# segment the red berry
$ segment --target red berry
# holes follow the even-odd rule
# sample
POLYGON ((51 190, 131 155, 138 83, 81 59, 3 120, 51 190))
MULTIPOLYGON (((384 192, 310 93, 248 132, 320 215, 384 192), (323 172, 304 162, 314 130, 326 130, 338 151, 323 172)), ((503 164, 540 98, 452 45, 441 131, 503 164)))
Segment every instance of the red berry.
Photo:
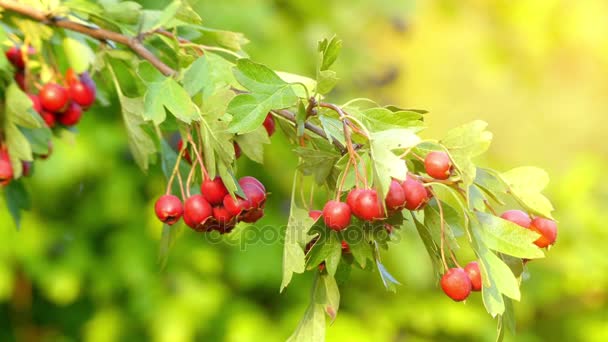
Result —
MULTIPOLYGON (((186 149, 183 154, 183 158, 189 163, 192 164, 192 160, 188 149, 186 149)), ((182 150, 184 144, 182 139, 180 137, 180 139, 177 144, 177 148, 178 152, 182 150)))
POLYGON ((425 165, 425 169, 428 175, 436 179, 443 180, 449 178, 451 171, 452 163, 448 154, 444 152, 435 151, 428 154, 425 159, 424 163, 425 165))
POLYGON ((354 188, 356 189, 351 190, 347 196, 346 202, 352 210, 355 208, 355 204, 357 203, 357 197, 362 193, 364 189, 354 188))
POLYGON ((79 77, 78 76, 75 71, 71 68, 67 68, 69 69, 66 72, 66 76, 65 78, 68 85, 70 85, 80 81, 79 77))
POLYGON ((14 176, 13 170, 8 153, 8 152, 4 151, 0 151, 0 186, 5 186, 10 183, 14 176))
POLYGON ((405 195, 403 188, 399 182, 395 180, 392 180, 389 189, 388 193, 385 200, 386 208, 389 210, 397 210, 401 208, 405 205, 406 200, 405 195))
POLYGON ((53 83, 47 83, 40 91, 39 96, 42 107, 46 110, 53 112, 60 112, 64 110, 68 105, 69 97, 68 93, 65 88, 57 84, 53 83))
POLYGON ((196 230, 198 226, 204 223, 208 218, 212 216, 212 207, 202 195, 193 195, 186 200, 184 204, 184 213, 183 215, 185 223, 190 227, 196 230))
POLYGON ((25 91, 26 87, 25 73, 22 71, 17 71, 14 75, 14 79, 17 84, 21 90, 25 91))
POLYGON ((350 253, 350 248, 347 242, 343 240, 342 239, 341 244, 342 252, 345 253, 350 253))
POLYGON ((309 213, 309 217, 316 221, 322 216, 323 212, 319 210, 310 210, 309 213))
POLYGON ((94 103, 95 99, 95 91, 91 89, 83 83, 79 81, 77 81, 70 84, 68 89, 70 98, 75 102, 81 106, 86 110, 94 103))
POLYGON ((555 221, 541 217, 537 217, 531 221, 530 229, 542 235, 534 242, 538 247, 542 248, 546 247, 555 243, 557 236, 557 225, 555 221))
POLYGON ((259 180, 254 177, 250 176, 245 176, 239 179, 239 184, 241 185, 249 183, 257 185, 260 188, 265 192, 266 192, 266 190, 264 186, 259 180))
POLYGON ((201 193, 208 202, 213 205, 217 205, 221 203, 228 192, 220 176, 216 176, 214 180, 208 179, 204 180, 201 185, 201 193))
POLYGON ((183 206, 181 200, 177 197, 173 195, 162 195, 157 201, 155 205, 155 211, 156 215, 160 221, 165 223, 171 225, 175 224, 181 217, 184 211, 183 206))
POLYGON ((22 161, 22 174, 24 177, 28 177, 32 174, 33 162, 27 161, 22 161))
POLYGON ((213 216, 218 222, 222 223, 226 223, 230 221, 233 217, 234 215, 231 214, 225 207, 221 206, 218 206, 213 208, 213 216))
POLYGON ((31 100, 33 109, 38 113, 41 113, 42 111, 42 106, 40 102, 40 100, 38 96, 33 94, 28 94, 28 96, 31 100))
POLYGON ((81 107, 77 104, 72 101, 65 112, 57 116, 57 119, 61 125, 68 126, 68 127, 76 125, 80 120, 82 116, 82 111, 81 107))
POLYGON ((273 135, 275 131, 275 122, 273 117, 272 114, 268 113, 263 123, 269 137, 273 135))
POLYGON ((233 198, 230 194, 226 194, 223 200, 223 204, 227 211, 233 216, 237 216, 243 211, 248 210, 253 208, 251 201, 243 199, 239 197, 233 198))
POLYGON ((233 145, 235 152, 235 157, 236 159, 240 158, 242 151, 241 153, 241 149, 239 145, 237 144, 239 143, 234 142, 233 145))
POLYGON ((247 223, 254 223, 256 222, 264 216, 264 211, 262 208, 258 208, 249 211, 245 214, 241 216, 240 220, 247 223))
POLYGON ((472 261, 465 266, 464 270, 467 274, 469 279, 470 279, 472 287, 472 291, 480 291, 482 287, 482 281, 481 274, 478 263, 476 261, 472 261))
POLYGON ((422 182, 408 176, 405 181, 401 184, 404 191, 406 200, 405 207, 409 210, 417 210, 423 207, 429 199, 428 193, 422 182))
POLYGON ((450 268, 443 276, 441 279, 441 286, 446 295, 455 301, 462 301, 466 299, 469 295, 472 289, 472 284, 466 272, 461 268, 450 268))
POLYGON ((56 118, 54 114, 50 112, 43 110, 40 114, 43 120, 49 128, 53 128, 55 126, 56 122, 56 118))
POLYGON ((502 218, 518 225, 525 228, 529 228, 532 221, 529 216, 529 215, 524 212, 520 210, 508 210, 503 213, 500 217, 502 218))
POLYGON ((17 46, 13 46, 8 50, 6 51, 5 55, 9 62, 18 69, 23 69, 25 66, 25 62, 23 58, 21 49, 17 46))
POLYGON ((347 228, 350 223, 351 219, 351 210, 348 204, 334 200, 329 200, 325 205, 322 213, 325 224, 332 230, 339 231, 347 228))
POLYGON ((357 196, 354 207, 352 211, 355 216, 363 220, 370 221, 376 219, 384 217, 382 208, 378 199, 377 192, 371 189, 364 190, 357 196))

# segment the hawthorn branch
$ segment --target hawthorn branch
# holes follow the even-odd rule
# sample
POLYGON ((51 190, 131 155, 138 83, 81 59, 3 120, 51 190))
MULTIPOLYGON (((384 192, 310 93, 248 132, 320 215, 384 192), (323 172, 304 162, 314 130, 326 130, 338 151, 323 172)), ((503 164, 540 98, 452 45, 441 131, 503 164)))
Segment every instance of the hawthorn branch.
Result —
MULTIPOLYGON (((147 48, 142 42, 142 37, 130 37, 117 32, 89 26, 76 22, 60 16, 55 16, 12 0, 0 0, 0 7, 7 11, 13 12, 46 25, 57 27, 80 33, 96 39, 103 42, 111 41, 126 46, 142 58, 146 60, 164 75, 169 77, 176 74, 175 70, 163 62, 147 48)), ((304 127, 308 130, 325 139, 329 139, 322 128, 310 123, 306 122, 304 127)), ((295 114, 285 109, 273 110, 274 113, 294 123, 297 123, 295 114)), ((164 30, 157 30, 156 33, 177 39, 181 43, 189 43, 189 41, 183 38, 175 36, 169 32, 164 30)), ((342 152, 346 151, 344 146, 333 138, 333 144, 342 152)))

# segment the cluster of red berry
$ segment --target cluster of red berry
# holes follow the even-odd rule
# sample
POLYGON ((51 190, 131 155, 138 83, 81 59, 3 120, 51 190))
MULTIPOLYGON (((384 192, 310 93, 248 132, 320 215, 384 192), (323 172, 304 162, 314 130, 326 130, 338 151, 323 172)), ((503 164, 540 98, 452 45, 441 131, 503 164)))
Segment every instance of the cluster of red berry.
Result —
POLYGON ((13 171, 8 152, 4 146, 0 150, 0 186, 6 186, 10 183, 14 176, 13 171))
MULTIPOLYGON (((69 127, 76 125, 80 120, 84 111, 85 111, 94 103, 96 95, 96 86, 94 82, 86 72, 78 75, 71 69, 68 69, 65 76, 67 87, 51 82, 47 83, 39 87, 40 90, 38 94, 28 94, 36 111, 43 119, 48 127, 52 128, 58 123, 64 126, 69 127)), ((28 87, 27 80, 25 76, 25 68, 26 64, 23 55, 22 49, 16 46, 12 46, 5 54, 8 60, 12 63, 15 68, 15 79, 22 90, 28 92, 28 87)), ((37 52, 31 46, 28 50, 28 55, 33 55, 37 52)))
MULTIPOLYGON (((263 217, 267 193, 264 185, 256 178, 249 176, 242 177, 237 181, 245 197, 230 195, 221 178, 219 176, 212 179, 205 177, 200 186, 201 194, 197 194, 184 198, 184 202, 177 196, 169 194, 161 196, 155 204, 155 213, 159 220, 169 225, 175 224, 182 216, 186 225, 195 230, 201 232, 217 231, 223 234, 232 231, 238 222, 254 223, 263 217)), ((177 149, 188 163, 194 164, 189 149, 184 149, 184 141, 180 139, 177 144, 177 149)), ((264 122, 264 126, 269 136, 273 135, 275 131, 275 123, 272 115, 268 114, 264 122)), ((235 141, 234 145, 236 158, 240 157, 240 148, 235 141)))
MULTIPOLYGON (((466 299, 469 295, 471 291, 481 291, 481 275, 477 262, 470 262, 464 269, 459 267, 451 268, 444 274, 441 280, 441 285, 444 292, 451 298, 456 301, 461 301, 466 299)), ((531 219, 529 215, 520 210, 510 210, 502 213, 501 218, 512 222, 524 228, 532 230, 541 235, 534 243, 542 249, 555 243, 557 236, 557 226, 556 222, 546 218, 538 217, 531 219)))
MULTIPOLYGON (((413 211, 423 208, 432 196, 431 191, 414 175, 408 175, 404 181, 392 180, 384 203, 387 211, 385 214, 376 190, 356 188, 350 191, 346 198, 346 202, 331 200, 326 203, 322 212, 323 219, 327 227, 333 230, 339 231, 347 228, 351 221, 351 215, 365 221, 384 220, 393 213, 406 209, 413 211)), ((436 179, 447 179, 450 175, 452 168, 452 164, 447 154, 443 152, 430 152, 425 159, 425 167, 427 174, 436 179)))
POLYGON ((158 219, 167 224, 173 225, 183 216, 184 222, 191 228, 200 232, 209 232, 215 230, 221 233, 229 233, 238 222, 254 223, 263 217, 266 198, 266 190, 263 184, 253 176, 241 177, 238 182, 245 196, 231 196, 222 181, 220 177, 204 180, 201 184, 201 194, 196 194, 185 199, 184 203, 176 196, 168 194, 160 197, 155 204, 155 211, 158 219))

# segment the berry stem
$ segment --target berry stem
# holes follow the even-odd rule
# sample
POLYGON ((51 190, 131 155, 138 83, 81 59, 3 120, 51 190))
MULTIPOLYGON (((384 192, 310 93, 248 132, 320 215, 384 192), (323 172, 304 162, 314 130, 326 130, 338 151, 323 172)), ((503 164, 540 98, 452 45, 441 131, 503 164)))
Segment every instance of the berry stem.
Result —
MULTIPOLYGON (((339 201, 343 186, 344 186, 345 180, 348 174, 349 169, 351 165, 352 159, 349 158, 349 160, 346 165, 344 171, 343 176, 336 191, 336 201, 339 201)), ((356 168, 356 164, 354 164, 355 170, 356 168)))
POLYGON ((190 190, 193 178, 194 172, 196 168, 197 163, 194 163, 188 175, 188 177, 186 183, 186 192, 188 197, 190 197, 190 190))
POLYGON ((177 159, 171 174, 168 180, 166 192, 165 194, 168 195, 171 193, 171 190, 175 175, 179 173, 179 167, 181 160, 183 154, 186 146, 182 146, 182 149, 178 152, 177 159))
POLYGON ((451 250, 450 249, 450 254, 451 258, 454 263, 458 268, 462 268, 462 267, 458 262, 454 252, 451 250))
POLYGON ((189 133, 187 138, 191 145, 196 155, 199 165, 200 163, 201 169, 201 174, 203 178, 203 180, 208 179, 209 179, 209 176, 207 171, 205 167, 200 153, 194 142, 191 134, 189 133))
POLYGON ((446 246, 445 237, 445 227, 443 207, 442 208, 441 202, 435 195, 434 191, 430 188, 428 189, 436 200, 438 206, 440 218, 440 251, 442 262, 446 272, 449 268, 446 260, 445 253, 445 244, 446 246))

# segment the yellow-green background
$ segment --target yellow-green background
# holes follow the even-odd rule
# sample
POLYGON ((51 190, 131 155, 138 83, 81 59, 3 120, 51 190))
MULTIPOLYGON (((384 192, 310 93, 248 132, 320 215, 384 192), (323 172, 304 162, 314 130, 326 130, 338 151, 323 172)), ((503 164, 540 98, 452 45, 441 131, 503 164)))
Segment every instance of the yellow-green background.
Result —
MULTIPOLYGON (((602 0, 460 1, 237 0, 233 1, 201 1, 195 6, 210 26, 244 32, 252 42, 246 49, 254 59, 279 70, 314 75, 316 40, 337 33, 344 41, 343 53, 336 66, 342 80, 333 97, 336 102, 359 96, 377 98, 381 103, 429 109, 427 137, 440 137, 450 128, 476 118, 488 121, 495 143, 479 163, 502 170, 521 165, 543 166, 553 178, 547 193, 554 202, 559 226, 558 242, 546 258, 529 264, 529 277, 522 285, 522 302, 515 304, 518 333, 506 335, 509 341, 608 341, 608 184, 604 181, 608 160, 608 145, 605 132, 608 122, 608 3, 602 0)), ((3 205, 0 211, 0 340, 41 341, 282 341, 293 331, 307 304, 310 276, 297 276, 285 293, 279 294, 282 245, 255 244, 243 249, 225 244, 213 245, 188 230, 173 248, 166 271, 158 271, 157 252, 160 228, 151 211, 155 197, 163 192, 164 182, 158 170, 143 178, 129 155, 117 108, 97 106, 85 115, 77 136, 57 142, 53 158, 39 163, 28 185, 33 197, 33 211, 25 215, 21 232, 16 232, 3 205)), ((496 323, 486 313, 477 293, 464 304, 452 302, 443 295, 433 279, 430 263, 416 235, 406 231, 403 241, 383 257, 388 268, 403 284, 396 294, 385 292, 377 273, 354 272, 351 281, 342 287, 342 306, 337 320, 328 330, 328 341, 493 341, 496 323)), ((240 173, 257 175, 272 193, 262 224, 284 227, 295 157, 279 133, 266 152, 266 166, 240 160, 240 173)), ((161 2, 148 1, 148 6, 161 7, 161 2)))

